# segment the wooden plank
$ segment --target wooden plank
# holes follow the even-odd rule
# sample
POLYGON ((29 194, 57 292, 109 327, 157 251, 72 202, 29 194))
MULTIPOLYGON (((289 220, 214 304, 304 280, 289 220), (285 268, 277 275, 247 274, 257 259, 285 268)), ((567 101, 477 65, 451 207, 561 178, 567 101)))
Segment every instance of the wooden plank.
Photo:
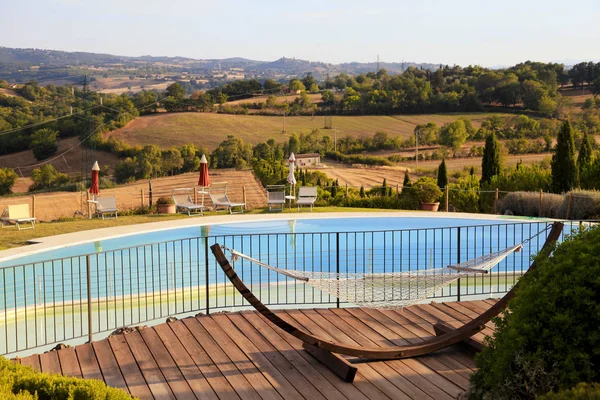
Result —
MULTIPOLYGON (((471 338, 470 338, 458 344, 460 346, 464 348, 468 351, 474 354, 483 350, 484 346, 483 344, 471 338)), ((434 325, 434 329, 437 335, 446 334, 452 332, 455 328, 443 322, 439 322, 434 325)))
POLYGON ((152 354, 138 331, 123 336, 133 356, 136 361, 143 376, 152 394, 155 399, 174 399, 175 397, 172 391, 155 360, 152 354))
MULTIPOLYGON (((430 383, 423 377, 411 371, 408 367, 409 360, 404 359, 385 362, 396 372, 397 377, 393 381, 397 386, 411 398, 425 398, 430 397, 436 399, 449 399, 450 397, 440 389, 430 383)), ((396 335, 388 329, 384 329, 384 332, 377 332, 369 327, 360 319, 353 317, 342 320, 329 310, 319 310, 317 311, 332 323, 341 328, 348 334, 353 331, 357 332, 367 338, 366 345, 383 347, 393 345, 385 336, 386 333, 392 336, 396 335)), ((397 339, 402 344, 408 343, 403 339, 397 339)))
MULTIPOLYGON (((396 323, 402 326, 416 335, 421 338, 426 338, 435 335, 432 325, 423 321, 422 319, 413 316, 413 320, 407 318, 394 310, 377 310, 377 311, 396 323)), ((451 352, 453 357, 459 359, 462 364, 471 368, 471 369, 475 368, 475 364, 471 355, 467 355, 464 353, 454 351, 452 347, 440 351, 444 352, 451 352)))
POLYGON ((344 381, 351 383, 353 382, 357 372, 357 368, 353 366, 343 358, 333 353, 316 347, 306 343, 303 343, 303 348, 310 354, 331 370, 344 381))
MULTIPOLYGON (((464 303, 468 302, 456 302, 454 303, 450 303, 444 304, 449 308, 458 312, 471 318, 475 318, 480 314, 472 311, 470 308, 465 307, 464 303)), ((490 321, 486 323, 485 327, 479 335, 474 335, 473 338, 483 341, 485 337, 493 334, 495 330, 494 322, 490 321)))
MULTIPOLYGON (((295 337, 277 329, 276 332, 304 357, 307 361, 343 393, 350 399, 354 399, 352 395, 347 395, 347 390, 351 388, 357 388, 367 399, 389 399, 381 389, 367 378, 368 375, 372 378, 376 376, 381 380, 375 383, 385 382, 385 380, 368 365, 360 365, 357 374, 353 383, 349 384, 342 381, 331 371, 304 350, 302 346, 304 342, 295 337)), ((273 326, 268 319, 256 311, 255 316, 260 319, 268 326, 273 326)), ((295 321, 282 311, 280 314, 281 318, 287 319, 295 321)))
POLYGON ((40 368, 42 372, 47 373, 62 374, 60 363, 58 356, 57 351, 51 351, 40 355, 40 368))
POLYGON ((206 378, 204 376, 168 325, 168 323, 156 325, 154 329, 192 390, 197 398, 208 399, 218 399, 218 397, 212 389, 206 378))
POLYGON ((105 381, 108 386, 119 388, 129 391, 129 390, 116 360, 111 347, 107 339, 99 341, 93 343, 93 348, 103 376, 105 381))
MULTIPOLYGON (((223 375, 217 366, 213 362, 205 351, 182 321, 176 321, 167 325, 169 327, 185 349, 197 367, 206 378, 212 388, 221 400, 234 400, 240 398, 230 383, 223 375)), ((246 381, 245 385, 249 385, 246 381)))
MULTIPOLYGON (((292 363, 271 344, 238 313, 233 314, 226 314, 226 316, 243 335, 250 340, 257 350, 261 352, 287 379, 296 389, 303 396, 312 400, 326 399, 302 373, 299 367, 292 363)), ((297 353, 294 357, 295 362, 300 362, 304 361, 297 353)), ((282 341, 281 337, 274 340, 282 341)))
POLYGON ((103 376, 100 369, 95 353, 91 344, 87 343, 75 347, 75 351, 81 368, 82 374, 85 379, 96 379, 103 380, 103 376))
POLYGON ((68 347, 57 352, 59 357, 61 368, 63 375, 77 377, 82 377, 81 369, 80 368, 76 353, 74 348, 68 347))
POLYGON ((107 340, 111 347, 114 357, 119 366, 131 395, 141 399, 146 399, 153 398, 152 393, 125 339, 125 335, 116 335, 108 338, 107 340))
POLYGON ((259 370, 246 356, 217 324, 210 316, 196 318, 197 320, 212 337, 238 369, 246 378, 260 396, 264 399, 279 400, 281 397, 276 390, 263 374, 265 369, 259 370))
MULTIPOLYGON (((346 309, 350 312, 357 310, 355 315, 360 319, 360 313, 364 313, 391 330, 404 339, 411 343, 417 343, 423 340, 420 336, 429 336, 428 332, 420 326, 415 324, 401 325, 379 310, 365 308, 363 309, 346 309)), ((471 355, 467 355, 451 347, 441 350, 435 353, 435 357, 441 361, 441 362, 467 378, 469 378, 473 371, 474 362, 471 355)))
MULTIPOLYGON (((461 365, 456 372, 455 368, 459 363, 446 354, 441 354, 437 352, 433 354, 419 357, 418 360, 426 366, 463 389, 467 390, 469 386, 468 380, 471 370, 467 367, 461 365)), ((398 337, 395 331, 390 328, 393 322, 389 325, 384 323, 371 317, 362 310, 356 310, 358 319, 363 325, 354 325, 353 328, 358 329, 369 337, 373 341, 383 346, 388 345, 402 345, 406 343, 411 344, 407 340, 398 337), (385 339, 382 343, 381 339, 385 339)))
POLYGON ((238 369, 234 363, 230 360, 196 318, 184 318, 183 322, 201 346, 238 394, 242 399, 254 399, 259 400, 260 396, 248 381, 244 375, 238 369))
MULTIPOLYGON (((321 337, 331 340, 346 344, 353 344, 366 345, 367 341, 362 335, 355 335, 351 338, 339 329, 324 321, 324 319, 315 313, 305 314, 299 310, 289 310, 287 313, 289 317, 294 319, 306 329, 321 337)), ((362 374, 387 396, 393 399, 400 398, 409 398, 406 393, 399 388, 396 384, 401 384, 403 381, 386 362, 374 362, 360 365, 360 370, 362 374)))
POLYGON ((31 367, 35 370, 37 371, 41 371, 40 364, 39 355, 35 354, 21 359, 21 364, 24 365, 31 367))
POLYGON ((264 354, 243 334, 242 334, 224 314, 216 314, 211 317, 214 322, 231 340, 231 344, 238 347, 244 354, 247 358, 251 360, 256 367, 284 399, 305 399, 300 393, 289 381, 284 374, 278 370, 264 354))
POLYGON ((170 387, 175 397, 179 399, 193 399, 195 396, 189 385, 156 332, 153 328, 140 330, 140 334, 162 373, 167 383, 170 387))
MULTIPOLYGON (((239 316, 242 318, 264 337, 265 341, 271 345, 297 369, 326 399, 339 400, 347 398, 365 400, 366 398, 363 393, 356 388, 357 382, 356 378, 353 385, 349 385, 343 382, 328 369, 321 364, 311 356, 302 351, 302 343, 299 339, 287 334, 264 319, 261 315, 256 312, 242 312, 239 316)), ((238 315, 233 314, 228 316, 239 326, 238 315)), ((375 387, 371 385, 374 392, 379 391, 375 387)))
MULTIPOLYGON (((432 303, 431 307, 443 313, 450 315, 456 319, 461 321, 464 325, 466 319, 467 321, 473 319, 468 315, 457 310, 454 308, 450 307, 446 304, 442 303, 432 303)), ((486 323, 486 326, 480 333, 484 335, 492 335, 494 332, 494 330, 489 328, 486 323)), ((487 324, 494 324, 491 321, 487 324)), ((464 306, 463 309, 467 309, 464 306)))

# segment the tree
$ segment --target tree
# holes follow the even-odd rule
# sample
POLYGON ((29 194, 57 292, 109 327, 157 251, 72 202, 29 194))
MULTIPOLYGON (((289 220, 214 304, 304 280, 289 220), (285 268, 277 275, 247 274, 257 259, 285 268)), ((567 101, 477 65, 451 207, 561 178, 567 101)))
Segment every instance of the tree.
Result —
POLYGON ((455 154, 465 142, 468 136, 468 133, 465 124, 463 120, 459 119, 451 123, 448 123, 443 126, 440 133, 440 143, 444 145, 448 146, 452 148, 455 154))
POLYGON ((34 169, 32 172, 32 179, 34 183, 29 187, 29 191, 48 189, 64 185, 69 181, 68 177, 66 174, 58 172, 51 164, 45 164, 38 168, 34 169))
POLYGON ((12 168, 0 168, 0 196, 6 195, 12 193, 11 190, 18 176, 12 168))
POLYGON ((295 132, 290 136, 288 144, 288 149, 289 153, 298 153, 300 149, 299 148, 299 139, 296 133, 295 132))
POLYGON ((177 148, 174 147, 169 149, 162 152, 162 171, 171 175, 173 175, 181 169, 184 163, 181 153, 177 148))
POLYGON ((292 79, 289 83, 289 87, 290 91, 295 92, 299 90, 300 91, 305 91, 306 89, 305 85, 298 79, 292 79))
POLYGON ((581 145, 579 153, 577 160, 577 169, 580 176, 583 174, 584 170, 590 167, 592 162, 592 157, 593 153, 592 142, 590 136, 585 131, 584 134, 581 145))
POLYGON ((448 182, 448 178, 447 169, 445 161, 445 159, 443 159, 438 169, 437 182, 437 184, 440 189, 444 189, 447 186, 448 182))
POLYGON ((571 125, 569 121, 565 121, 557 137, 557 142, 551 163, 552 179, 552 190, 556 193, 564 193, 574 188, 578 185, 578 170, 576 166, 575 155, 575 148, 571 125))
POLYGON ((43 128, 33 133, 30 146, 36 159, 41 160, 45 159, 53 155, 57 152, 58 148, 57 139, 59 132, 48 128, 43 128))
POLYGON ((404 192, 408 190, 408 188, 412 187, 412 182, 411 184, 410 177, 408 171, 408 169, 405 169, 404 179, 403 182, 402 193, 406 193, 404 192))
POLYGON ((482 162, 482 175, 481 182, 484 183, 489 182, 493 176, 497 175, 501 172, 500 151, 499 144, 494 133, 492 133, 487 136, 484 148, 484 152, 482 162))
POLYGON ((173 98, 178 100, 183 99, 186 93, 185 89, 177 82, 175 82, 167 87, 166 91, 168 96, 173 97, 173 98))

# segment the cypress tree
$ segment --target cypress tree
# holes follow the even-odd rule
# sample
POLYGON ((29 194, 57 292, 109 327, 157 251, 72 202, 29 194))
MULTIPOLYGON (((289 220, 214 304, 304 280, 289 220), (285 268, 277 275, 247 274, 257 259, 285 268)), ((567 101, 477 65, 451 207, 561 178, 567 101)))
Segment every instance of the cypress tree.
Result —
POLYGON ((406 188, 408 188, 412 187, 412 182, 411 184, 410 178, 408 172, 408 168, 407 170, 406 168, 403 182, 402 193, 404 193, 406 189, 407 190, 406 188))
POLYGON ((359 194, 360 198, 364 198, 365 196, 365 191, 364 186, 361 186, 359 194))
POLYGON ((331 198, 336 197, 337 193, 337 186, 335 180, 332 184, 331 191, 331 198))
POLYGON ((383 180, 381 191, 381 194, 384 196, 388 195, 387 194, 387 182, 385 177, 383 180))
POLYGON ((557 137, 557 144, 551 161, 552 179, 552 190, 556 193, 564 193, 574 188, 578 185, 578 171, 575 159, 575 148, 571 126, 570 122, 565 121, 557 137))
POLYGON ((321 185, 321 181, 320 177, 318 177, 316 185, 320 187, 321 185))
POLYGON ((593 151, 592 144, 590 136, 586 132, 584 134, 579 153, 577 160, 577 167, 579 175, 581 176, 584 170, 590 166, 592 161, 592 157, 593 151))
POLYGON ((471 176, 475 175, 475 170, 473 166, 471 166, 469 173, 470 177, 471 176))
POLYGON ((499 144, 494 133, 487 135, 484 149, 482 163, 482 175, 481 182, 490 182, 492 177, 499 174, 501 169, 500 160, 500 151, 499 144))
POLYGON ((443 159, 438 169, 437 184, 440 189, 444 189, 447 186, 448 182, 448 177, 447 170, 445 162, 445 159, 443 159))

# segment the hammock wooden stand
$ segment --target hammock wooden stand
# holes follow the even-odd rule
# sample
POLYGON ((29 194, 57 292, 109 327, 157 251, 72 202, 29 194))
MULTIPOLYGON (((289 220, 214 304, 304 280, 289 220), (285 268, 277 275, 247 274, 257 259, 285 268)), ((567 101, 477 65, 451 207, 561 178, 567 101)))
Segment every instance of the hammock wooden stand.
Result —
MULTIPOLYGON (((490 308, 471 321, 456 329, 440 322, 433 326, 437 336, 414 345, 398 346, 383 348, 372 348, 359 346, 345 345, 320 338, 302 330, 280 318, 267 307, 257 298, 237 275, 221 248, 220 244, 213 244, 211 249, 217 261, 232 284, 245 299, 261 314, 279 328, 301 340, 303 344, 304 349, 334 372, 339 377, 348 382, 352 382, 358 369, 338 354, 356 357, 361 359, 372 360, 398 359, 415 357, 434 352, 461 342, 472 343, 471 337, 483 329, 486 323, 499 314, 503 310, 514 295, 518 283, 503 297, 490 308)), ((559 238, 563 228, 563 223, 555 222, 542 248, 542 250, 554 243, 559 238)), ((537 266, 533 262, 526 273, 532 270, 537 266)))

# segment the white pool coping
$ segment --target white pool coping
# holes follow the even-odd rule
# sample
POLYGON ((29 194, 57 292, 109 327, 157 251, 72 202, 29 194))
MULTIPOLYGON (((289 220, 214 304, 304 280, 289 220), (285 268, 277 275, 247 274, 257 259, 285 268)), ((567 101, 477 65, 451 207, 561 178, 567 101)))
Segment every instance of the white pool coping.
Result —
POLYGON ((189 218, 140 224, 118 226, 70 233, 40 238, 32 239, 30 245, 0 251, 0 262, 5 262, 20 257, 32 255, 42 252, 103 240, 111 239, 133 235, 180 228, 195 227, 210 225, 255 222, 279 221, 317 219, 377 218, 397 217, 416 218, 440 218, 494 220, 518 223, 528 221, 535 222, 554 221, 546 218, 504 216, 488 214, 483 214, 439 212, 434 213, 410 211, 387 211, 383 212, 337 212, 285 214, 246 214, 206 216, 193 216, 189 218))

